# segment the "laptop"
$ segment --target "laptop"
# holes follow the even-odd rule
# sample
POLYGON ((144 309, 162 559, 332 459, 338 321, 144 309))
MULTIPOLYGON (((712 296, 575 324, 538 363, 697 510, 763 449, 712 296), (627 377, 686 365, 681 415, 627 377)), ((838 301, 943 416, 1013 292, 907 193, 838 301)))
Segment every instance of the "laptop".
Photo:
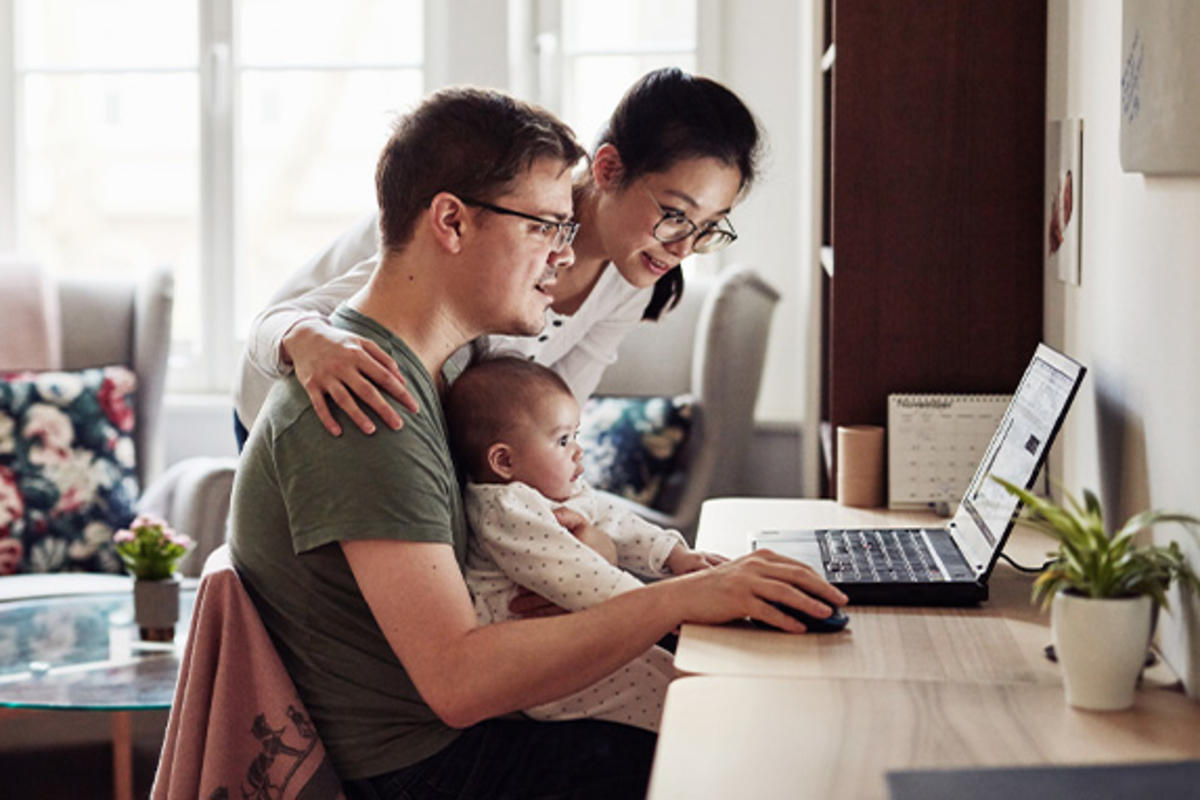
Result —
POLYGON ((1038 346, 948 526, 924 528, 764 530, 752 535, 752 549, 767 548, 812 565, 856 604, 921 605, 973 605, 988 598, 987 582, 1016 518, 1020 502, 989 476, 997 475, 1021 487, 1031 489, 1086 371, 1078 362, 1044 344, 1038 346))

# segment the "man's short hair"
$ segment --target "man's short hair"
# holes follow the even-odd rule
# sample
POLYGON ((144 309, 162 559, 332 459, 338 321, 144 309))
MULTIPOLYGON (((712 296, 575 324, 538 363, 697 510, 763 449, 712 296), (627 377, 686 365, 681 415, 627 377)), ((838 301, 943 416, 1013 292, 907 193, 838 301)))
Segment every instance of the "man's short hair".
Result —
POLYGON ((489 475, 490 469, 487 463, 487 450, 493 444, 509 437, 515 428, 529 420, 538 399, 554 393, 573 395, 567 383, 554 371, 524 357, 508 355, 487 356, 470 366, 451 384, 443 403, 452 452, 459 470, 476 479, 489 475))
POLYGON ((444 191, 475 200, 490 201, 508 191, 515 180, 540 158, 560 160, 566 170, 586 154, 568 127, 548 111, 497 91, 471 87, 454 87, 435 92, 409 113, 400 118, 379 159, 376 170, 376 188, 383 250, 400 250, 412 236, 416 220, 437 193, 444 191))

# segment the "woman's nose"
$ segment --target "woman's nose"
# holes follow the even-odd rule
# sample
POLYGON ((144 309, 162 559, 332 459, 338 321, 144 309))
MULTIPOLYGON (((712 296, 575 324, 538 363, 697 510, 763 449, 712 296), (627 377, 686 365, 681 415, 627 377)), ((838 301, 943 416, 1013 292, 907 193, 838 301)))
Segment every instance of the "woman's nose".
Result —
POLYGON ((693 244, 694 236, 689 236, 678 241, 662 244, 665 249, 677 258, 681 260, 685 258, 693 252, 693 244))

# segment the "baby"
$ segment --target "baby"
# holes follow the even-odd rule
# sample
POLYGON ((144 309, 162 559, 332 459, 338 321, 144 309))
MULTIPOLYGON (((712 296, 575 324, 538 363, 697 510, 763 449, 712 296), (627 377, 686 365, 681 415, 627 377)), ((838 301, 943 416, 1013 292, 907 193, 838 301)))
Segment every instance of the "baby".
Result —
MULTIPOLYGON (((725 560, 720 556, 691 551, 680 533, 651 524, 590 488, 582 478, 581 449, 576 440, 581 408, 564 381, 550 369, 522 358, 497 355, 467 368, 449 389, 445 401, 447 424, 456 461, 466 474, 465 505, 471 529, 466 578, 480 622, 491 623, 515 618, 508 604, 524 587, 568 611, 581 610, 643 584, 633 573, 654 579, 703 569, 725 560), (578 517, 605 533, 615 547, 611 561, 573 535, 556 516, 556 511, 574 528, 578 517)), ((655 646, 617 672, 574 695, 526 710, 527 715, 539 720, 602 719, 657 731, 666 686, 673 676, 672 654, 655 646)))

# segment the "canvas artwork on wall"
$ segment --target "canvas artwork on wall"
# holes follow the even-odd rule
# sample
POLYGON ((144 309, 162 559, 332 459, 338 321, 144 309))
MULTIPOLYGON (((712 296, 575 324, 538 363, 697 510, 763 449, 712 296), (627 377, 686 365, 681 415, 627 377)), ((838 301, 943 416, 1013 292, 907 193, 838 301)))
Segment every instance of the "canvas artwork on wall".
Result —
POLYGON ((1067 284, 1080 285, 1080 201, 1082 197, 1082 120, 1077 119, 1051 120, 1047 126, 1045 166, 1045 205, 1043 245, 1046 270, 1067 284))
POLYGON ((1200 174, 1200 23, 1200 3, 1193 0, 1123 0, 1120 144, 1120 160, 1123 171, 1157 174, 1200 174))

